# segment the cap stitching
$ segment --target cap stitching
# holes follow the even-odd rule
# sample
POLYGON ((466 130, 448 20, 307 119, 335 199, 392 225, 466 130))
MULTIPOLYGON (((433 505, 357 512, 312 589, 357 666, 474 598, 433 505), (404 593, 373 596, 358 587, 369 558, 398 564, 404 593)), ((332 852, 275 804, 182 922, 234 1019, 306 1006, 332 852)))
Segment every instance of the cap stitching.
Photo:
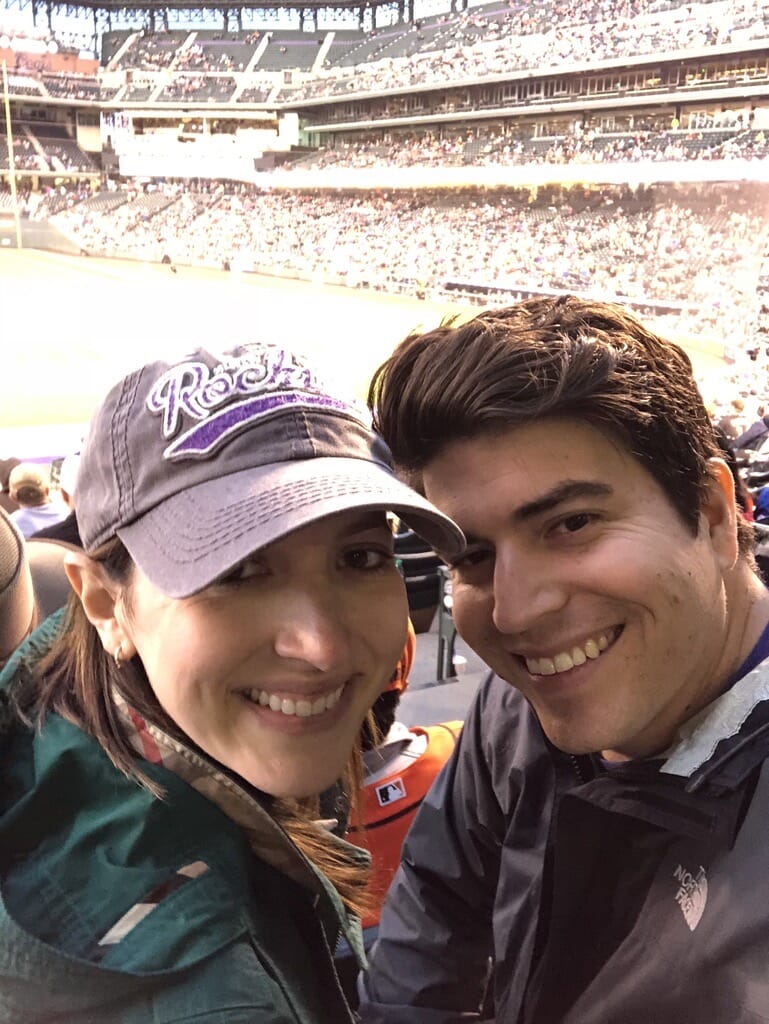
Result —
MULTIPOLYGON (((252 526, 266 526, 286 512, 292 512, 306 504, 309 484, 300 488, 303 493, 294 494, 295 501, 290 504, 287 500, 292 491, 296 491, 296 485, 274 489, 269 496, 274 509, 266 518, 254 515, 265 496, 252 495, 248 500, 231 505, 204 519, 199 516, 185 516, 179 520, 156 522, 149 514, 144 523, 144 529, 163 546, 165 561, 180 565, 191 564, 211 556, 231 542, 244 536, 252 526), (194 534, 180 528, 182 523, 193 523, 200 527, 200 532, 194 534), (183 541, 189 541, 195 550, 183 551, 183 541), (175 554, 187 556, 184 561, 176 560, 175 554), (203 537, 208 543, 201 548, 200 542, 203 537), (168 544, 169 535, 173 536, 174 544, 168 544), (238 504, 243 507, 237 512, 238 504)), ((334 496, 343 497, 349 494, 364 496, 369 494, 380 499, 372 503, 386 510, 410 509, 413 515, 426 515, 426 511, 413 507, 407 496, 383 495, 380 487, 364 484, 354 477, 342 482, 338 477, 319 490, 312 484, 313 497, 317 500, 324 500, 334 496)), ((193 496, 187 496, 187 500, 194 504, 193 496)))
MULTIPOLYGON (((297 427, 301 426, 304 432, 304 438, 301 439, 301 443, 305 443, 309 445, 312 453, 312 457, 316 457, 316 446, 311 434, 309 423, 308 423, 306 410, 300 409, 298 411, 301 418, 301 424, 297 423, 297 427)), ((292 444, 292 453, 295 453, 300 441, 299 437, 294 437, 291 442, 292 444)))
POLYGON ((116 411, 116 429, 113 435, 113 459, 116 469, 116 481, 118 492, 117 523, 113 524, 113 529, 124 522, 133 510, 134 480, 130 457, 128 440, 130 413, 134 403, 142 371, 138 371, 124 380, 116 411), (120 447, 115 451, 115 436, 119 434, 120 447))

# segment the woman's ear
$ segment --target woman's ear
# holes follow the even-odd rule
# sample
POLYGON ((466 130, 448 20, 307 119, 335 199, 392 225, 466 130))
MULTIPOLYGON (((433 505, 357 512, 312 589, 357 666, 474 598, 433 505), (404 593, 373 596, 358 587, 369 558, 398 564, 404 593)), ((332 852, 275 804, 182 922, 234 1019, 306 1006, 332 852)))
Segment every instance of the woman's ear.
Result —
POLYGON ((97 631, 107 652, 111 655, 120 647, 122 659, 129 659, 136 653, 121 621, 123 616, 119 614, 121 587, 109 578, 102 564, 92 559, 84 553, 73 552, 66 555, 64 562, 65 570, 71 585, 81 603, 87 618, 97 631))
POLYGON ((723 568, 730 569, 735 565, 739 556, 739 549, 737 523, 738 511, 735 499, 735 482, 731 472, 724 460, 715 457, 708 460, 708 484, 707 493, 702 510, 707 522, 711 544, 723 568))

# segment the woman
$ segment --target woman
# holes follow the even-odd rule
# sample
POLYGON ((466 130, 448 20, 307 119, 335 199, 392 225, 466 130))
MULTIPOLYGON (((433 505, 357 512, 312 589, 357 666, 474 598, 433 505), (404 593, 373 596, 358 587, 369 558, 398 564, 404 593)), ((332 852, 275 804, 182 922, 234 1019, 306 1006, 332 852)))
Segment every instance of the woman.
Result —
POLYGON ((463 543, 457 527, 390 475, 387 451, 352 407, 325 391, 311 370, 280 348, 254 345, 216 354, 200 350, 180 361, 147 365, 115 386, 94 417, 80 462, 76 493, 84 553, 70 555, 67 571, 75 594, 64 614, 47 620, 0 676, 5 699, 0 776, 0 1021, 126 1024, 177 1022, 340 1024, 351 1019, 331 962, 338 935, 360 948, 354 913, 364 907, 365 868, 355 850, 320 822, 316 796, 341 777, 352 793, 356 739, 369 708, 391 674, 406 639, 407 607, 385 512, 393 511, 447 555, 463 543))

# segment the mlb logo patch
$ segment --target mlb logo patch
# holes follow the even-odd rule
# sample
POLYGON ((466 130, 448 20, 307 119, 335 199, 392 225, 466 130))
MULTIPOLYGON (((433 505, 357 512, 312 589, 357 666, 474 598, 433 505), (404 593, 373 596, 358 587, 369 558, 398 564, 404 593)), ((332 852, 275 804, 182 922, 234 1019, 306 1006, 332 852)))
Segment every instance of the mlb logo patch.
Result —
POLYGON ((402 799, 406 797, 406 790, 402 779, 398 778, 376 787, 376 794, 380 806, 385 806, 402 799))

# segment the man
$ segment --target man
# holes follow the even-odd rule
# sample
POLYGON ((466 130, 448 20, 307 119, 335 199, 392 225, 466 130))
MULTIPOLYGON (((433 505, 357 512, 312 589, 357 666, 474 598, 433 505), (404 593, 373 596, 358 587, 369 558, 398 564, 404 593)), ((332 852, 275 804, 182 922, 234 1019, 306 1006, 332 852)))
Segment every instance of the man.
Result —
POLYGON ((686 355, 615 306, 569 298, 532 300, 404 340, 371 386, 375 418, 402 471, 465 529, 467 549, 453 565, 454 614, 459 631, 495 672, 481 687, 452 758, 418 813, 384 911, 369 974, 362 981, 361 1017, 366 1023, 450 1024, 479 1019, 483 996, 497 1024, 740 1024, 769 1019, 769 844, 766 840, 769 786, 769 595, 754 572, 750 528, 735 512, 733 479, 722 460, 686 355), (488 956, 494 975, 485 989, 488 956))
POLYGON ((44 470, 34 463, 20 463, 11 470, 9 480, 9 490, 12 500, 18 504, 18 509, 11 513, 11 519, 26 539, 46 526, 61 522, 67 515, 67 508, 62 504, 50 501, 48 469, 44 470))

